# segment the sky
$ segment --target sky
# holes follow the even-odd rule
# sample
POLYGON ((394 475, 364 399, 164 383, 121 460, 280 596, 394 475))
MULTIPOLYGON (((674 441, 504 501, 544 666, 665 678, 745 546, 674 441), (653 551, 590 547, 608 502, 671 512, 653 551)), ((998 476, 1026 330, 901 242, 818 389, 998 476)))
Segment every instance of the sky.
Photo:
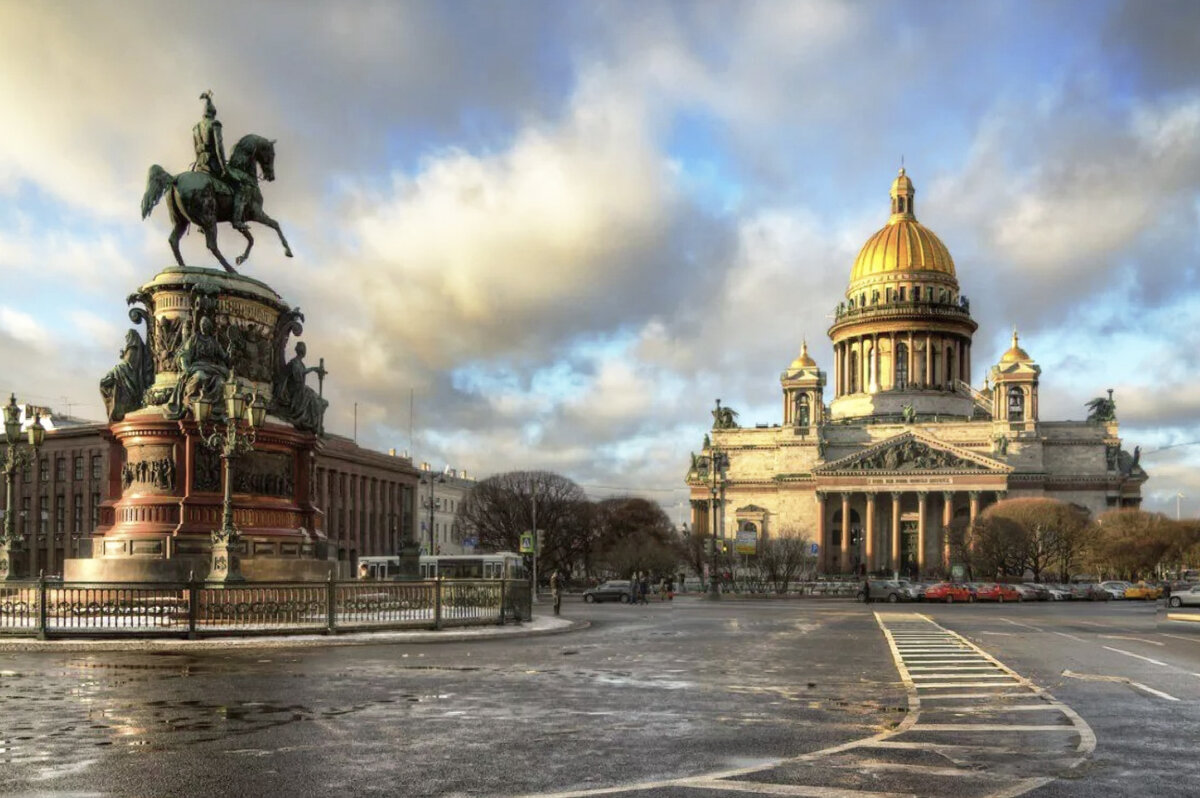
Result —
MULTIPOLYGON (((859 248, 888 218, 888 188, 902 160, 916 187, 916 215, 948 245, 976 322, 972 382, 978 387, 1019 328, 1023 346, 1041 366, 1041 419, 1084 419, 1087 401, 1113 388, 1126 449, 1141 445, 1147 509, 1200 516, 1200 444, 1200 401, 1200 4, 1192 2, 686 2, 377 2, 301 3, 0 2, 0 376, 0 390, 82 417, 103 418, 97 382, 116 361, 129 325, 124 297, 172 262, 164 207, 142 222, 138 208, 151 164, 181 172, 193 161, 190 132, 211 89, 228 145, 250 131, 276 140, 276 182, 263 184, 264 209, 281 223, 296 255, 291 260, 264 227, 242 272, 266 282, 305 314, 309 364, 326 359, 327 430, 478 476, 515 469, 551 469, 577 480, 594 499, 627 492, 659 500, 675 521, 687 520, 683 476, 721 398, 746 424, 782 422, 780 375, 806 340, 819 365, 833 372, 827 329, 859 248)), ((181 245, 188 265, 217 266, 194 231, 181 245)), ((230 258, 242 241, 225 225, 218 240, 230 258)))

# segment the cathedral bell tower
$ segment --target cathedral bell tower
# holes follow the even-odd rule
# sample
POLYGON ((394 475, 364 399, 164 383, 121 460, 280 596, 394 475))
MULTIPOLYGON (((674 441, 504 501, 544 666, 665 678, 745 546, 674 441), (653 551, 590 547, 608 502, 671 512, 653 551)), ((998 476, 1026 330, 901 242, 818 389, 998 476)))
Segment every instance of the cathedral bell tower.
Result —
POLYGON ((818 369, 816 362, 809 356, 806 341, 802 345, 801 353, 781 375, 781 383, 783 390, 783 426, 795 428, 802 435, 825 422, 825 410, 823 400, 823 392, 826 380, 826 374, 818 369))
POLYGON ((1019 336, 1014 328, 1011 348, 1001 356, 1000 362, 989 371, 992 385, 993 419, 1011 424, 1023 424, 1031 430, 1038 420, 1038 387, 1040 368, 1018 344, 1019 336))

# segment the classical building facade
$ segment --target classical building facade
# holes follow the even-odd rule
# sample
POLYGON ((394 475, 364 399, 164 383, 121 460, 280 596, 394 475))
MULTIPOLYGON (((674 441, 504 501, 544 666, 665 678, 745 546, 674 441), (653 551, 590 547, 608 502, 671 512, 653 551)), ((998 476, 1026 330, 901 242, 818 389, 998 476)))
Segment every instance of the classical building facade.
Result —
POLYGON ((832 384, 804 347, 782 375, 782 424, 764 428, 739 429, 728 409, 717 406, 714 427, 688 473, 694 527, 727 538, 806 536, 818 544, 818 568, 825 573, 895 572, 928 575, 944 574, 952 566, 952 530, 966 527, 986 506, 1006 497, 1049 497, 1069 502, 1096 514, 1111 508, 1139 506, 1145 475, 1135 454, 1124 452, 1111 398, 1093 401, 1088 421, 1042 421, 1039 416, 1038 391, 1042 371, 1013 334, 1011 348, 988 370, 982 391, 971 387, 973 321, 968 300, 960 294, 954 261, 940 238, 916 220, 913 184, 902 169, 891 187, 891 213, 886 225, 866 241, 853 265, 844 301, 839 304, 828 332, 834 348, 832 384))
MULTIPOLYGON (((39 413, 48 431, 37 461, 17 476, 14 502, 17 530, 23 537, 30 574, 62 575, 65 559, 90 556, 103 511, 116 500, 109 489, 110 464, 121 472, 123 448, 112 440, 107 423, 55 417, 50 408, 23 405, 23 418, 39 413)), ((359 556, 396 554, 401 541, 414 536, 417 529, 417 491, 420 474, 409 458, 358 447, 350 438, 326 434, 316 455, 314 499, 322 513, 331 556, 340 561, 339 574, 348 577, 356 573, 359 556)), ((0 490, 0 505, 6 500, 0 490)))
POLYGON ((449 555, 472 553, 475 549, 473 529, 460 529, 457 515, 460 505, 477 481, 466 471, 448 466, 439 472, 433 471, 430 463, 422 463, 420 468, 421 474, 418 484, 420 542, 422 554, 449 555))

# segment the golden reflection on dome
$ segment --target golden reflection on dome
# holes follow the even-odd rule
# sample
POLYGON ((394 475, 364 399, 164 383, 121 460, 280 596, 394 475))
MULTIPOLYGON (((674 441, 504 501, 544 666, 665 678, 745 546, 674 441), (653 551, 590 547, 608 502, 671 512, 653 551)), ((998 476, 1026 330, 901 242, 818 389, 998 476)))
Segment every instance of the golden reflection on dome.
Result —
POLYGON ((791 364, 790 369, 793 370, 803 368, 812 368, 817 366, 816 362, 809 356, 807 348, 806 340, 802 342, 802 350, 800 354, 791 364))
POLYGON ((916 221, 914 206, 915 188, 902 167, 891 186, 892 213, 887 224, 870 238, 861 249, 855 261, 851 275, 851 283, 867 278, 893 272, 934 271, 955 277, 954 263, 946 246, 933 232, 916 221))
POLYGON ((1000 363, 1028 362, 1032 362, 1032 358, 1018 345, 1019 336, 1017 330, 1014 328, 1012 336, 1012 344, 1010 349, 1001 356, 1000 363))

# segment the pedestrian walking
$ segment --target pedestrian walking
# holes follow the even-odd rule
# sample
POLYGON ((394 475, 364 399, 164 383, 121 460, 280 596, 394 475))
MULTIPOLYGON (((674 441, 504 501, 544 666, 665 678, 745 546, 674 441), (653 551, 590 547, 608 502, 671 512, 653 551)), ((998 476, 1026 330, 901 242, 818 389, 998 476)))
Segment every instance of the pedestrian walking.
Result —
POLYGON ((556 617, 560 614, 562 595, 562 582, 559 571, 555 569, 550 578, 550 586, 553 602, 553 612, 556 617))
POLYGON ((649 580, 647 575, 643 574, 638 585, 638 602, 641 604, 648 604, 649 580))

